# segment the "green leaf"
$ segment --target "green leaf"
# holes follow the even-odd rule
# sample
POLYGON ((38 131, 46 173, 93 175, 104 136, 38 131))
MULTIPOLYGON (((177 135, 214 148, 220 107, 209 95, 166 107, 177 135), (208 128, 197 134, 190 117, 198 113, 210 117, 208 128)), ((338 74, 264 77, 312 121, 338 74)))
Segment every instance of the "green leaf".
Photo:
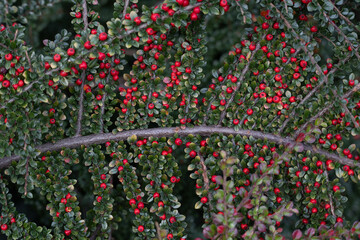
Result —
POLYGON ((328 11, 332 11, 334 9, 334 5, 328 0, 325 0, 324 3, 323 8, 328 11))
POLYGON ((210 13, 214 15, 219 15, 220 13, 219 9, 216 7, 210 7, 210 13))

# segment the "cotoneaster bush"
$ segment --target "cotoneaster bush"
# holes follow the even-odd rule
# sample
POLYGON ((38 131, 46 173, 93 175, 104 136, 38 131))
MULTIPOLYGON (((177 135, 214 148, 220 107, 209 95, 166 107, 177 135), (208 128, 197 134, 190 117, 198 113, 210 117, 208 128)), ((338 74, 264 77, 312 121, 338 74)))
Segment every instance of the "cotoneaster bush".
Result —
POLYGON ((71 13, 73 29, 61 31, 53 40, 44 40, 42 49, 35 49, 26 40, 28 27, 47 5, 58 1, 45 1, 31 5, 13 0, 1 1, 0 30, 0 177, 1 234, 9 239, 190 239, 185 215, 179 210, 181 197, 174 190, 183 183, 180 165, 185 163, 195 186, 181 186, 199 195, 195 209, 203 208, 203 239, 284 239, 282 224, 290 216, 297 220, 291 239, 357 239, 360 233, 360 223, 347 221, 343 215, 347 200, 344 181, 359 182, 359 148, 345 140, 359 135, 360 84, 358 79, 359 63, 358 17, 350 10, 359 8, 359 1, 305 0, 248 1, 244 0, 166 0, 150 7, 135 0, 115 1, 112 19, 104 27, 99 21, 100 2, 93 0, 74 0, 71 13), (16 186, 16 191, 24 198, 46 202, 46 209, 51 225, 39 226, 17 210, 8 186, 16 186), (212 44, 221 49, 212 26, 223 28, 227 23, 240 27, 239 31, 229 32, 219 29, 218 35, 232 37, 224 40, 233 46, 218 68, 214 67, 212 44), (82 210, 81 189, 90 189, 92 206, 82 210), (126 237, 119 234, 123 228, 132 228, 126 237), (329 54, 329 59, 321 58, 320 51, 329 54), (126 53, 130 48, 133 54, 129 62, 126 53))

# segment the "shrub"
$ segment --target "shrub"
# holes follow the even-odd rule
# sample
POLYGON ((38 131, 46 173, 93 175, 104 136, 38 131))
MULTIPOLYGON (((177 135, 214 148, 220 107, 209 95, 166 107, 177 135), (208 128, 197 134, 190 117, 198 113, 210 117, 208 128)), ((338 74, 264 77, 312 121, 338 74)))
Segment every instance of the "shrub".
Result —
POLYGON ((346 221, 343 214, 347 198, 343 182, 351 180, 357 183, 359 178, 358 148, 347 140, 359 134, 360 83, 357 77, 359 60, 358 23, 352 10, 359 7, 358 1, 306 0, 261 1, 227 0, 166 0, 151 8, 135 0, 115 1, 112 19, 104 27, 99 21, 99 2, 95 0, 74 0, 71 14, 73 27, 56 35, 54 41, 45 40, 43 48, 35 49, 27 41, 27 29, 43 11, 44 6, 56 2, 50 1, 29 5, 12 0, 5 0, 0 5, 2 10, 0 31, 0 103, 1 233, 12 239, 188 239, 186 218, 179 209, 183 198, 176 190, 177 186, 187 189, 182 180, 184 156, 188 172, 197 185, 188 189, 199 195, 195 209, 203 208, 203 234, 206 239, 283 239, 281 224, 292 215, 297 221, 290 236, 294 239, 355 239, 360 233, 360 223, 346 221), (24 213, 19 212, 8 189, 13 186, 25 201, 45 203, 52 222, 47 226, 31 222, 24 213), (229 35, 232 47, 217 69, 212 46, 223 42, 219 37, 229 35), (218 24, 228 16, 226 22, 239 27, 238 31, 223 31, 226 23, 218 24), (86 206, 85 196, 91 197, 92 207, 86 206), (122 237, 125 228, 131 228, 132 233, 122 237), (134 59, 126 61, 131 49, 134 59), (241 40, 236 36, 243 32, 241 40))

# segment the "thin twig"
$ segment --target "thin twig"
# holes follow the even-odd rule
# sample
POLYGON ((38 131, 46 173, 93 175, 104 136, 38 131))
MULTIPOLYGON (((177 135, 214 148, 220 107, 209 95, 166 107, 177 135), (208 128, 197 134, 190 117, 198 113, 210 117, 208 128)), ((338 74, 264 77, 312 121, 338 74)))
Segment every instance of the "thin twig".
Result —
POLYGON ((124 0, 125 2, 125 3, 124 7, 123 12, 122 18, 124 21, 126 13, 129 3, 129 0, 124 0))
POLYGON ((27 60, 28 60, 29 67, 30 67, 29 71, 32 72, 32 64, 28 54, 28 53, 27 49, 25 52, 27 60))
POLYGON ((83 0, 82 3, 83 10, 82 12, 84 25, 84 29, 85 31, 88 27, 88 13, 87 4, 87 0, 83 0))
POLYGON ((98 224, 95 230, 92 234, 89 239, 91 240, 95 240, 101 228, 101 224, 98 224))
MULTIPOLYGON (((213 134, 236 135, 251 137, 251 136, 256 139, 261 139, 281 145, 291 146, 289 147, 293 149, 296 145, 302 148, 306 151, 310 151, 314 154, 322 155, 329 159, 331 159, 336 162, 353 167, 356 166, 360 166, 359 162, 329 152, 310 144, 300 143, 294 140, 294 139, 282 137, 278 135, 245 129, 234 130, 234 128, 213 126, 196 126, 196 127, 181 129, 178 127, 165 127, 145 129, 141 129, 122 131, 115 134, 109 133, 94 134, 85 136, 71 137, 60 140, 54 143, 48 143, 34 147, 41 153, 52 151, 58 151, 64 148, 68 148, 72 149, 80 147, 82 145, 87 145, 85 146, 102 144, 108 141, 117 141, 126 140, 131 136, 135 135, 138 137, 142 137, 147 138, 152 136, 163 137, 172 137, 176 132, 181 137, 191 135, 211 136, 213 134)), ((13 161, 18 161, 21 157, 18 155, 13 155, 9 157, 0 158, 0 169, 8 166, 13 161)))
MULTIPOLYGON (((99 124, 100 124, 100 133, 103 133, 104 131, 104 121, 103 117, 105 112, 105 103, 107 95, 106 91, 105 91, 102 97, 102 99, 101 104, 102 102, 101 108, 99 124)), ((109 81, 109 78, 111 74, 109 72, 108 75, 106 79, 105 83, 106 85, 109 81)), ((114 58, 113 56, 112 61, 113 63, 114 58)))
POLYGON ((155 220, 155 225, 157 233, 157 238, 158 240, 162 240, 161 235, 161 229, 158 222, 156 221, 155 220))
POLYGON ((13 43, 16 39, 18 34, 18 29, 15 31, 14 38, 12 41, 13 43))
MULTIPOLYGON (((209 181, 207 168, 205 163, 204 158, 200 152, 198 152, 198 156, 200 157, 200 162, 201 168, 203 172, 202 171, 202 175, 204 182, 204 186, 207 193, 207 196, 210 203, 212 199, 212 197, 210 191, 209 192, 210 188, 209 185, 210 181, 209 181)), ((212 204, 209 204, 210 210, 213 211, 212 204)))
POLYGON ((223 189, 224 193, 223 196, 224 212, 225 232, 225 239, 226 239, 230 238, 228 236, 229 225, 228 227, 228 217, 227 198, 228 189, 227 184, 227 177, 228 177, 226 173, 227 169, 226 167, 224 168, 223 169, 223 189))
POLYGON ((75 137, 81 136, 82 125, 82 121, 84 108, 84 102, 83 104, 84 96, 84 92, 85 74, 85 70, 83 70, 82 75, 81 77, 82 81, 80 92, 79 101, 79 106, 77 119, 76 130, 75 137))
POLYGON ((326 36, 320 33, 321 36, 329 42, 336 48, 337 47, 335 43, 330 39, 326 36))
MULTIPOLYGON (((27 179, 29 175, 29 170, 28 172, 29 166, 29 157, 27 157, 26 162, 25 168, 26 170, 24 180, 24 195, 27 196, 27 187, 28 183, 27 179)), ((27 135, 25 135, 24 140, 24 148, 23 148, 26 153, 27 144, 26 142, 27 138, 27 135)))
POLYGON ((235 1, 238 7, 239 5, 241 13, 243 16, 243 21, 245 25, 246 23, 246 17, 244 11, 242 7, 239 3, 238 1, 235 1))
MULTIPOLYGON (((334 209, 334 207, 333 200, 331 195, 331 191, 329 191, 328 194, 330 206, 330 209, 333 216, 336 216, 334 209)), ((326 167, 325 163, 323 161, 324 174, 326 179, 327 185, 328 186, 330 186, 328 173, 326 167)))

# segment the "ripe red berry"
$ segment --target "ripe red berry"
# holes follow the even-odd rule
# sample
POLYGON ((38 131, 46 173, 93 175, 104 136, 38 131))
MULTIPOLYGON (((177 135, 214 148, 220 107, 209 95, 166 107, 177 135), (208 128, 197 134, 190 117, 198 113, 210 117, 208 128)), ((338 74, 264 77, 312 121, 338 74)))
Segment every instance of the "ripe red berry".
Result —
POLYGON ((182 144, 182 140, 180 138, 176 138, 178 139, 175 139, 175 144, 179 146, 182 144))
POLYGON ((102 41, 103 41, 107 40, 107 36, 108 37, 106 32, 103 32, 99 34, 99 40, 102 41))
POLYGON ((84 48, 88 50, 92 48, 93 47, 90 42, 91 41, 86 41, 84 44, 84 48))
POLYGON ((318 30, 319 29, 315 26, 312 26, 310 29, 311 32, 317 32, 318 30))
POLYGON ((333 191, 336 192, 340 190, 340 187, 336 185, 333 186, 333 191))
POLYGON ((10 85, 10 81, 8 80, 3 80, 2 85, 3 87, 8 88, 10 85))
POLYGON ((200 201, 202 201, 200 202, 204 204, 207 203, 208 199, 207 197, 206 197, 202 197, 200 201))
POLYGON ((81 18, 82 16, 81 12, 76 12, 75 15, 76 18, 81 18))
POLYGON ((8 225, 6 224, 2 224, 1 226, 1 230, 4 231, 6 231, 8 229, 8 225))
POLYGON ((60 54, 55 54, 53 58, 55 62, 59 62, 61 59, 61 58, 60 54))
POLYGON ((67 51, 67 55, 70 56, 74 55, 75 53, 75 49, 73 48, 69 48, 67 51))
POLYGON ((13 59, 13 55, 10 53, 5 55, 5 59, 8 61, 11 61, 13 59))
POLYGON ((332 150, 336 150, 337 149, 337 145, 335 143, 330 146, 330 147, 332 150))
POLYGON ((189 154, 191 158, 195 158, 197 154, 196 151, 192 150, 192 152, 191 150, 189 154))
POLYGON ((176 222, 176 219, 173 215, 171 218, 170 216, 169 222, 172 223, 176 222))
POLYGON ((72 235, 71 234, 71 230, 65 230, 64 232, 66 236, 72 235))
POLYGON ((141 232, 145 231, 144 230, 144 226, 140 225, 138 227, 138 231, 141 232))

